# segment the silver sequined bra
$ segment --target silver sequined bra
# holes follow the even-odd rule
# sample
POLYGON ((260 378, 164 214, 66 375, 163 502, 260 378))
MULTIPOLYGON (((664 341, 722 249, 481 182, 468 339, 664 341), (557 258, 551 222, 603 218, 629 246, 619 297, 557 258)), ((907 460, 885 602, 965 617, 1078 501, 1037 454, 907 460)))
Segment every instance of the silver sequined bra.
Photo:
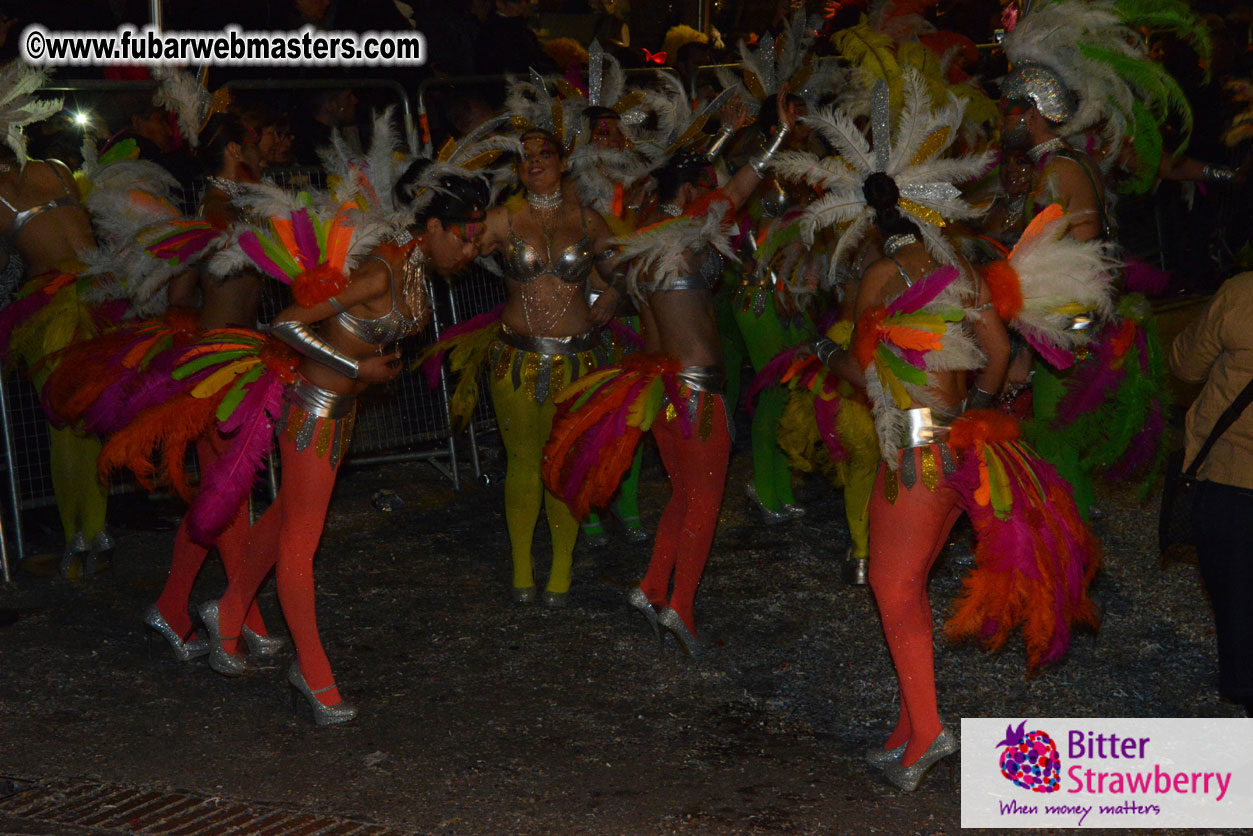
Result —
POLYGON ((388 313, 378 318, 360 318, 349 313, 333 297, 329 302, 340 311, 336 318, 339 325, 348 333, 365 343, 377 346, 387 345, 395 342, 418 330, 419 323, 405 316, 397 305, 396 290, 390 265, 382 258, 372 255, 368 257, 378 260, 387 267, 391 296, 392 307, 388 313))
POLYGON ((591 270, 594 258, 592 238, 586 234, 585 226, 583 237, 546 262, 540 252, 514 232, 510 215, 508 244, 505 254, 505 268, 508 276, 519 283, 527 283, 546 275, 553 275, 563 282, 571 284, 583 281, 591 270))

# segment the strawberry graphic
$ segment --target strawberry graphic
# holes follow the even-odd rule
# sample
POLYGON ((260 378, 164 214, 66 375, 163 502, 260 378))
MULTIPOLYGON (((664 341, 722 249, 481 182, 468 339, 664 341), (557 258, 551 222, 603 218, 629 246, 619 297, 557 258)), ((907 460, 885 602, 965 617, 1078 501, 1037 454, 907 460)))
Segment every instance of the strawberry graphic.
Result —
POLYGON ((1015 729, 1007 725, 1006 738, 996 745, 1005 747, 1000 755, 1000 767, 1004 777, 1019 786, 1034 792, 1049 793, 1058 791, 1060 783, 1060 760, 1057 746, 1049 734, 1039 729, 1024 733, 1026 720, 1015 729))

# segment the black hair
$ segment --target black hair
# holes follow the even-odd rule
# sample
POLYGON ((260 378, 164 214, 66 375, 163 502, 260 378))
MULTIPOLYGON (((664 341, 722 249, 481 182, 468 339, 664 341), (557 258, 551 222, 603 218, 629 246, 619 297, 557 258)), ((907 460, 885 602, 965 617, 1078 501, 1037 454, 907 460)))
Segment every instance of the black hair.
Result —
POLYGON ((209 121, 200 135, 200 143, 198 156, 207 173, 214 174, 221 167, 226 150, 231 143, 243 144, 249 141, 257 142, 258 134, 242 117, 235 113, 228 112, 215 114, 209 121))
POLYGON ((875 224, 885 235, 905 234, 921 235, 920 231, 916 224, 905 216, 898 207, 900 195, 898 186, 890 176, 883 172, 874 172, 868 176, 863 185, 863 194, 867 203, 875 212, 875 224))
MULTIPOLYGON (((450 174, 438 177, 438 183, 433 189, 434 195, 428 204, 418 213, 416 220, 422 225, 430 218, 437 218, 444 224, 474 220, 481 220, 490 201, 490 192, 484 180, 477 176, 450 174)), ((417 181, 432 163, 429 159, 419 159, 414 161, 398 180, 394 188, 394 195, 397 200, 408 203, 413 200, 417 181)))
POLYGON ((658 190, 658 198, 664 202, 674 200, 683 184, 695 182, 708 172, 711 166, 707 156, 699 151, 681 150, 672 156, 655 174, 658 190))

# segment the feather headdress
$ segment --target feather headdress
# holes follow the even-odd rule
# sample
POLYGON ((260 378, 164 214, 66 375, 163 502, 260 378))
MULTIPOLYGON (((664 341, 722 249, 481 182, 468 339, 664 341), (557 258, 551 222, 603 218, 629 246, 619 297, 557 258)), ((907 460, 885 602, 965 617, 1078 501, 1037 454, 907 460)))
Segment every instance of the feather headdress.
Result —
POLYGON ((835 90, 847 77, 833 62, 820 62, 811 50, 819 23, 818 18, 810 19, 801 8, 788 21, 784 31, 774 38, 769 32, 762 36, 756 49, 740 41, 740 77, 727 68, 718 68, 718 78, 723 87, 737 91, 750 113, 756 116, 767 99, 775 95, 784 84, 788 84, 791 93, 800 96, 812 107, 816 107, 820 97, 835 90))
POLYGON ((1113 315, 1112 282, 1118 263, 1113 254, 1113 245, 1099 239, 1080 242, 1065 234, 1071 220, 1056 203, 1036 215, 1005 259, 991 263, 982 269, 998 313, 1004 321, 1020 333, 1044 359, 1057 368, 1068 368, 1074 362, 1073 349, 1089 341, 1089 330, 1075 325, 1090 326, 1113 315))
POLYGON ((163 66, 157 66, 152 69, 153 78, 160 82, 152 103, 176 115, 179 130, 185 140, 194 148, 198 145, 200 135, 213 115, 227 110, 231 102, 230 91, 224 87, 210 93, 206 86, 207 76, 207 66, 198 79, 187 72, 163 66))
POLYGON ((872 173, 881 172, 891 177, 900 191, 899 207, 918 226, 928 250, 941 262, 954 263, 957 255, 940 230, 951 220, 975 217, 979 212, 965 201, 954 183, 976 179, 990 170, 995 158, 990 152, 962 158, 948 158, 941 156, 955 140, 965 106, 953 96, 938 110, 934 110, 921 75, 909 69, 902 74, 904 106, 892 132, 887 84, 877 81, 871 96, 871 144, 849 116, 835 107, 805 118, 832 144, 839 156, 820 159, 810 152, 782 152, 772 165, 784 179, 803 180, 823 190, 823 196, 810 205, 801 221, 803 235, 810 241, 818 228, 846 224, 831 259, 831 271, 864 236, 874 215, 863 194, 863 184, 872 173))
POLYGON ((1189 36, 1200 51, 1208 50, 1208 37, 1194 14, 1176 0, 1058 0, 1035 4, 1003 39, 1003 46, 1012 68, 1002 85, 1004 94, 1030 96, 1065 138, 1090 130, 1099 130, 1100 157, 1106 169, 1120 157, 1123 141, 1129 140, 1135 153, 1136 175, 1126 188, 1140 192, 1153 182, 1162 153, 1161 127, 1172 115, 1179 119, 1181 142, 1177 152, 1186 147, 1192 126, 1192 112, 1186 96, 1174 78, 1148 55, 1146 43, 1133 26, 1165 27, 1189 36))
POLYGON ((47 119, 62 109, 63 99, 41 99, 36 97, 36 92, 47 82, 47 72, 18 59, 9 62, 0 72, 0 129, 3 133, 5 141, 15 154, 19 165, 24 165, 27 159, 26 140, 22 130, 24 126, 47 119))

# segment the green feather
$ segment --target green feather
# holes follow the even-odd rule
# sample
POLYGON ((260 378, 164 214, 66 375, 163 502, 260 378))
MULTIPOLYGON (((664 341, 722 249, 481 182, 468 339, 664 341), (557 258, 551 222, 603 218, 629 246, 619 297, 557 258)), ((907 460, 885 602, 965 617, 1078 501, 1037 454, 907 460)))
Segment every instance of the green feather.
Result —
POLYGON ((1132 139, 1135 170, 1132 177, 1120 184, 1119 189, 1122 193, 1145 194, 1156 182, 1162 156, 1162 137, 1155 121, 1144 106, 1138 101, 1133 106, 1134 132, 1132 139))
POLYGON ((225 365, 236 360, 255 355, 255 351, 247 350, 233 350, 207 354, 197 358, 177 368, 171 373, 171 377, 176 380, 182 380, 197 372, 214 365, 225 365))
MULTIPOLYGON (((1151 60, 1131 57, 1113 50, 1088 44, 1080 44, 1080 51, 1090 59, 1107 64, 1127 83, 1133 88, 1153 118, 1161 125, 1174 111, 1180 118, 1182 140, 1176 152, 1181 152, 1186 146, 1193 127, 1193 117, 1191 107, 1186 95, 1178 83, 1162 66, 1151 60)), ((1126 114, 1130 122, 1134 120, 1134 114, 1126 114)))
POLYGON ((248 386, 257 380, 266 372, 265 364, 258 363, 255 367, 239 377, 233 385, 230 390, 220 403, 216 413, 217 422, 224 422, 230 417, 246 395, 248 386))

